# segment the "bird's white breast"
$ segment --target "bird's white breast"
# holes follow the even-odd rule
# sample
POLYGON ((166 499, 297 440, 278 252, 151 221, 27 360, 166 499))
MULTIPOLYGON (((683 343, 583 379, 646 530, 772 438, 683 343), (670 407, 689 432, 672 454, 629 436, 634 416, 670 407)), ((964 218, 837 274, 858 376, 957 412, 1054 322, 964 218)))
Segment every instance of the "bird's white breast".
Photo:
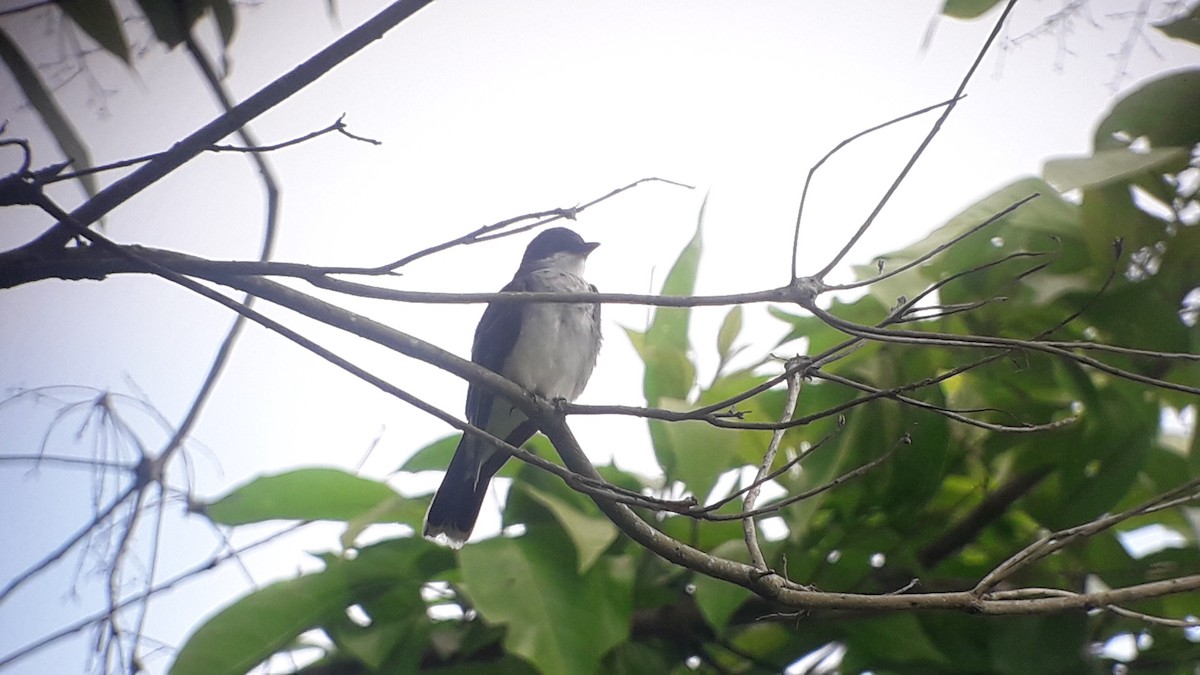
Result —
MULTIPOLYGON (((583 390, 595 365, 600 343, 600 331, 594 317, 594 305, 588 304, 549 303, 532 303, 525 307, 521 332, 501 374, 532 392, 546 398, 576 399, 583 390)), ((577 275, 557 270, 540 270, 534 273, 535 278, 532 290, 552 290, 558 292, 587 292, 590 286, 577 275)))

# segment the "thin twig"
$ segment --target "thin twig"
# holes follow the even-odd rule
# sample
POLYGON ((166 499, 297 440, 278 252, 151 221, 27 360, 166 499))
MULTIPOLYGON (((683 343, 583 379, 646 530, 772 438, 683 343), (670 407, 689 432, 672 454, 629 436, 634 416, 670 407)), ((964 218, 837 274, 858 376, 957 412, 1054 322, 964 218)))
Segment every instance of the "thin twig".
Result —
MULTIPOLYGON (((260 154, 272 152, 299 144, 333 132, 338 132, 355 140, 380 145, 379 141, 355 135, 347 131, 343 114, 337 121, 322 129, 307 133, 299 137, 268 145, 254 145, 236 146, 225 144, 213 144, 201 150, 215 153, 226 152, 260 154)), ((84 175, 96 174, 145 163, 159 159, 169 154, 173 150, 167 150, 75 171, 57 174, 52 177, 42 180, 42 184, 49 184, 65 180, 74 179, 84 175)))
MULTIPOLYGON (((357 377, 464 432, 478 436, 505 453, 556 475, 569 484, 590 491, 591 487, 570 471, 533 453, 512 446, 480 429, 453 416, 341 357, 284 325, 173 270, 144 259, 130 249, 117 245, 102 235, 79 225, 43 194, 37 203, 52 215, 74 227, 79 236, 120 256, 129 258, 161 277, 220 304, 278 334, 357 377)), ((243 290, 286 307, 290 307, 311 318, 349 330, 352 326, 358 335, 418 358, 431 359, 453 373, 492 389, 528 414, 534 420, 543 420, 555 410, 550 403, 541 400, 488 369, 460 358, 417 339, 356 314, 303 295, 284 286, 260 279, 242 279, 243 290), (303 296, 305 303, 295 302, 303 296)))
POLYGON ((859 132, 839 142, 820 159, 810 167, 802 189, 795 222, 792 247, 791 270, 791 279, 793 283, 798 277, 798 256, 802 218, 808 192, 816 172, 823 164, 839 151, 855 140, 895 124, 921 115, 956 102, 950 99, 892 119, 859 132))
POLYGON ((55 549, 39 560, 24 571, 13 578, 0 592, 0 603, 29 579, 62 557, 95 530, 98 525, 104 521, 131 496, 137 492, 137 485, 133 484, 101 510, 85 525, 78 530, 55 549))
MULTIPOLYGON (((760 492, 761 483, 770 471, 785 432, 782 428, 774 431, 757 472, 754 485, 747 491, 743 500, 743 512, 753 512, 760 492)), ((756 525, 753 517, 748 516, 742 521, 743 533, 752 565, 765 572, 768 568, 758 541, 756 525)), ((787 395, 780 421, 786 422, 794 415, 801 387, 800 371, 795 371, 787 381, 787 395)))
POLYGON ((1068 349, 1051 345, 1041 341, 987 336, 963 336, 944 333, 911 331, 894 329, 881 329, 845 321, 822 310, 814 305, 805 307, 828 324, 850 335, 901 344, 924 345, 955 347, 979 347, 993 349, 1026 349, 1054 355, 1124 379, 1161 388, 1200 396, 1200 388, 1151 377, 1119 368, 1087 356, 1073 353, 1068 349))
POLYGON ((891 446, 885 453, 870 461, 844 473, 821 485, 772 503, 768 506, 733 514, 704 513, 701 509, 688 513, 707 520, 718 521, 738 520, 749 517, 754 517, 776 513, 786 507, 832 489, 867 473, 887 461, 902 446, 911 444, 911 437, 906 433, 891 446))
MULTIPOLYGON (((809 456, 825 445, 834 435, 828 434, 818 441, 813 443, 780 466, 764 476, 755 479, 752 483, 725 497, 708 504, 698 509, 694 508, 687 512, 691 514, 701 512, 705 513, 717 511, 727 504, 735 500, 754 488, 760 486, 799 465, 809 456)), ((844 429, 844 425, 839 424, 838 430, 844 429)))
POLYGON ((0 456, 0 462, 30 462, 35 464, 48 463, 57 463, 72 467, 93 469, 97 468, 114 469, 129 471, 136 469, 136 463, 100 460, 78 457, 39 454, 21 454, 0 456))
POLYGON ((1016 4, 1016 0, 1009 0, 970 67, 962 79, 956 91, 934 123, 930 130, 888 188, 872 211, 858 229, 849 239, 844 247, 819 271, 812 277, 821 281, 836 267, 871 226, 891 197, 896 192, 925 150, 930 145, 965 93, 966 88, 990 47, 994 43, 1009 15, 1016 4))
POLYGON ((57 0, 34 0, 28 4, 8 9, 0 10, 0 16, 7 16, 27 12, 32 10, 57 4, 57 0))
MULTIPOLYGON (((6 667, 14 662, 39 651, 63 639, 86 629, 109 616, 111 610, 107 608, 78 620, 23 647, 0 658, 0 668, 6 667)), ((173 588, 200 575, 216 570, 221 564, 236 554, 229 553, 214 556, 203 562, 184 571, 144 592, 125 598, 117 604, 116 609, 121 610, 138 603, 143 603, 150 598, 173 588)), ((295 531, 309 523, 298 523, 241 548, 238 552, 242 554, 274 542, 280 538, 295 531)))
POLYGON ((867 286, 887 279, 902 273, 927 261, 950 248, 979 231, 995 223, 1014 212, 1022 206, 1036 198, 1040 197, 1040 193, 1034 193, 1008 206, 948 241, 936 247, 907 263, 887 272, 871 278, 846 284, 824 286, 826 290, 847 290, 867 286))
POLYGON ((1103 516, 1084 524, 1045 535, 1004 561, 981 579, 972 591, 977 594, 989 591, 1019 569, 1047 556, 1083 536, 1091 536, 1136 516, 1148 514, 1182 505, 1200 499, 1200 478, 1196 478, 1163 494, 1154 497, 1140 505, 1119 513, 1103 516))
MULTIPOLYGON (((431 0, 401 0, 393 3, 313 56, 258 91, 227 113, 220 116, 174 145, 170 153, 146 164, 133 173, 112 184, 71 213, 74 223, 88 227, 124 202, 175 170, 215 143, 242 127, 253 119, 304 88, 426 6, 431 0)), ((64 248, 76 235, 75 228, 61 222, 30 243, 0 256, 0 268, 12 260, 35 257, 64 248)))
POLYGON ((529 213, 505 219, 498 222, 480 227, 468 233, 433 246, 428 247, 387 264, 358 272, 366 274, 381 274, 390 273, 415 261, 433 254, 458 246, 464 246, 513 235, 539 227, 561 219, 575 220, 578 214, 593 206, 647 182, 659 182, 694 190, 693 186, 658 177, 645 177, 613 190, 584 204, 568 208, 557 208, 529 213), (517 227, 512 226, 531 219, 537 222, 517 227))

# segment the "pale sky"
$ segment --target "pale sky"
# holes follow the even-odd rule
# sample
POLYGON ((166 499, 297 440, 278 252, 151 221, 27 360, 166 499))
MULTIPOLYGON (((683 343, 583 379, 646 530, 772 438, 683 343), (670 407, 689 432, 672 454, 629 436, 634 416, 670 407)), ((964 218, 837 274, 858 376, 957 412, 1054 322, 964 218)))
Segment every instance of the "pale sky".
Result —
MULTIPOLYGON (((487 3, 441 0, 251 125, 268 144, 323 128, 345 113, 351 131, 384 141, 378 148, 331 135, 271 156, 284 193, 276 260, 370 267, 510 216, 584 202, 638 178, 656 176, 697 186, 696 190, 647 184, 584 213, 572 227, 602 245, 590 259, 588 278, 606 292, 650 292, 694 231, 700 202, 709 193, 699 293, 757 290, 786 282, 795 208, 807 168, 839 141, 865 128, 949 97, 991 28, 991 17, 968 23, 937 18, 939 2, 643 1, 487 3)), ((1088 153, 1092 128, 1117 94, 1156 74, 1198 62, 1195 49, 1148 34, 1161 57, 1139 44, 1116 90, 1114 58, 1129 28, 1125 1, 1094 2, 1090 17, 1060 33, 1023 38, 1059 4, 1024 0, 1004 34, 1007 49, 989 54, 957 111, 849 262, 869 262, 875 254, 913 241, 1001 185, 1039 171, 1045 158, 1088 153)), ((190 469, 196 496, 214 497, 256 476, 298 466, 355 467, 374 444, 362 473, 383 479, 411 453, 452 430, 259 328, 250 327, 193 435, 190 469)), ((156 278, 125 276, 98 282, 42 282, 0 292, 0 389, 79 384, 148 400, 172 424, 179 423, 231 319, 226 311, 156 278)), ((128 70, 102 53, 87 59, 105 95, 101 105, 79 77, 58 92, 98 164, 161 150, 213 118, 217 111, 188 58, 153 47, 128 70)), ((253 258, 261 235, 263 206, 259 184, 245 157, 212 154, 197 159, 109 215, 106 232, 114 239, 225 259, 253 258)), ((805 219, 801 273, 818 269, 865 215, 934 119, 930 115, 860 140, 819 172, 805 219)), ((271 1, 240 7, 227 87, 243 99, 376 12, 383 2, 340 0, 332 22, 323 0, 271 1)), ((84 470, 0 464, 1 579, 11 579, 88 521, 94 481, 84 470)), ((100 607, 105 584, 91 555, 81 563, 77 551, 0 606, 0 657, 100 607)), ((493 291, 511 278, 528 235, 495 244, 454 250, 410 266, 400 286, 414 289, 493 291)), ((448 411, 461 413, 465 384, 451 376, 274 310, 269 313, 448 411)), ((147 632, 170 647, 178 646, 200 619, 248 590, 247 581, 230 565, 154 601, 147 632)), ((645 307, 605 307, 606 342, 595 376, 580 402, 641 404, 641 369, 620 327, 644 327, 645 307)), ((348 307, 466 356, 481 306, 419 306, 337 299, 348 307)), ((654 471, 643 423, 635 419, 584 417, 571 422, 593 459, 645 472, 654 471)), ((316 567, 306 552, 335 547, 338 528, 324 524, 246 559, 258 584, 316 567)), ((219 545, 210 529, 170 504, 158 579, 203 560, 219 545)), ((58 408, 24 399, 0 407, 0 455, 36 453, 58 408)), ((0 104, 10 135, 32 139, 37 167, 60 159, 6 73, 0 76, 0 104)), ((85 633, 17 663, 5 673, 74 672, 85 660, 91 636, 85 633)), ((8 248, 36 236, 49 222, 33 210, 5 210, 0 246, 8 248)), ((697 311, 691 337, 706 380, 723 308, 697 311)), ((773 346, 784 330, 759 307, 749 307, 743 339, 757 355, 773 346)), ((74 442, 84 418, 76 412, 48 437, 47 451, 87 456, 90 446, 74 442)), ((20 40, 46 31, 47 12, 0 20, 20 40)), ((153 418, 130 410, 130 420, 154 448, 164 437, 153 418)), ((64 184, 53 193, 66 206, 80 203, 76 186, 64 184)), ((246 528, 235 541, 250 541, 271 528, 246 528)), ((398 487, 433 486, 425 477, 394 482, 398 487)), ((83 400, 90 392, 57 390, 62 400, 83 400)), ((169 656, 150 657, 151 672, 165 670, 169 656)), ((130 36, 144 41, 145 28, 130 23, 130 36)))

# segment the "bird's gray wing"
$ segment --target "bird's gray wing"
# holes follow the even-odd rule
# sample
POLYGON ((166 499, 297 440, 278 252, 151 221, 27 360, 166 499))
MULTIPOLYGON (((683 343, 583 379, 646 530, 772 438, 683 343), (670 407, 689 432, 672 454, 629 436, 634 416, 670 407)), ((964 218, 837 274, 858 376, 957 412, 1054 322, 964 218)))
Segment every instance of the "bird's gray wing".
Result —
MULTIPOLYGON (((476 329, 472 350, 472 361, 483 366, 496 373, 500 373, 519 336, 525 303, 491 303, 486 308, 476 329)), ((493 394, 484 387, 471 383, 468 388, 466 411, 467 420, 476 427, 485 428, 492 409, 493 394)), ((500 292, 518 292, 528 290, 528 277, 516 277, 503 288, 500 292)))

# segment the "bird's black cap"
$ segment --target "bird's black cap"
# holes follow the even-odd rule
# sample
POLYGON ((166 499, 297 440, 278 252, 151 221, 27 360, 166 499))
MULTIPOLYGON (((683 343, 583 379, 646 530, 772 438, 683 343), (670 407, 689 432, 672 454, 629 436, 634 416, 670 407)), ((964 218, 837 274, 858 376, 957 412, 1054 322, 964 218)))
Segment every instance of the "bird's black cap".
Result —
POLYGON ((562 252, 579 254, 585 256, 599 246, 598 242, 586 242, 575 232, 567 228, 556 227, 542 231, 529 244, 523 257, 522 265, 536 261, 545 259, 562 252))

